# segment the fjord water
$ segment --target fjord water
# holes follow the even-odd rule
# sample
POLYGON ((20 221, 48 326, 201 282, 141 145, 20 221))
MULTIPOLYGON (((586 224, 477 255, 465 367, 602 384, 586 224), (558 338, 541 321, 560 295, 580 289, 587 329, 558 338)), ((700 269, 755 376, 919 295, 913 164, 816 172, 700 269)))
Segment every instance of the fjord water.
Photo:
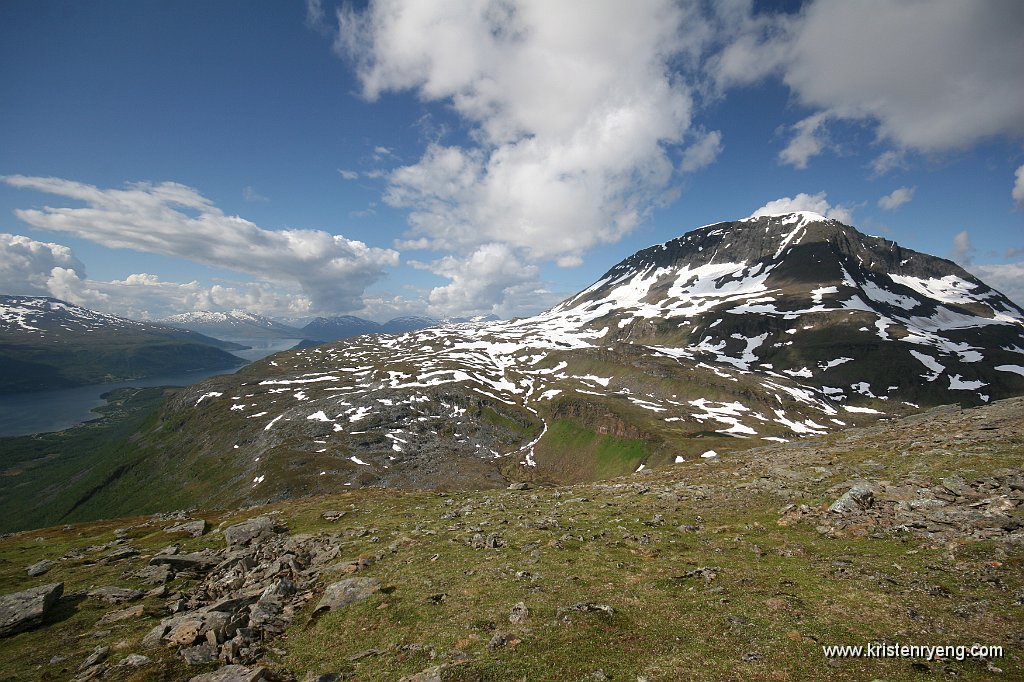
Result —
MULTIPOLYGON (((5 395, 0 395, 0 437, 16 436, 62 430, 98 417, 94 410, 106 402, 101 396, 112 390, 125 387, 186 386, 216 375, 234 373, 239 368, 211 370, 157 376, 120 382, 90 385, 71 388, 5 395)), ((242 350, 232 353, 251 362, 292 347, 300 341, 299 339, 252 339, 235 338, 226 340, 250 346, 249 350, 242 350)))

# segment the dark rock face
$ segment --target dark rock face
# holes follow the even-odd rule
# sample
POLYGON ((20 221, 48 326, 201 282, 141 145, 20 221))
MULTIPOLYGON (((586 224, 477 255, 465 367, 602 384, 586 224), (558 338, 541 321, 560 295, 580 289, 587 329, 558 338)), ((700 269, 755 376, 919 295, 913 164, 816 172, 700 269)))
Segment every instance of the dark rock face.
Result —
POLYGON ((634 254, 609 270, 595 285, 555 309, 564 315, 577 316, 589 327, 609 326, 616 341, 689 347, 693 358, 709 358, 749 371, 788 374, 840 400, 874 396, 932 405, 963 401, 976 404, 1024 393, 1024 310, 951 261, 920 253, 814 214, 802 213, 714 224, 634 254))
POLYGON ((6 637, 41 625, 46 614, 56 603, 63 593, 64 583, 55 583, 30 589, 0 597, 0 637, 6 637))

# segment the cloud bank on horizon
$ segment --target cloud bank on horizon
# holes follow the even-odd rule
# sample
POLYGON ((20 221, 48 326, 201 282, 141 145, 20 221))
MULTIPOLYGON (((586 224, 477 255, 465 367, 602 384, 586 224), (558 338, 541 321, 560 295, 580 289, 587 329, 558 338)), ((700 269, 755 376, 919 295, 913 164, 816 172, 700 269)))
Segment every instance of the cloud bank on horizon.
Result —
MULTIPOLYGON (((1018 31, 1024 24, 1024 2, 1001 0, 980 3, 955 0, 812 0, 797 13, 755 12, 752 0, 728 2, 580 0, 576 2, 461 0, 443 3, 376 0, 360 11, 345 5, 330 14, 319 0, 308 0, 307 22, 331 38, 334 51, 357 76, 362 98, 379 106, 395 95, 412 94, 419 102, 445 107, 468 133, 425 142, 416 159, 380 172, 383 203, 408 215, 408 232, 385 247, 309 229, 269 230, 220 210, 197 190, 174 182, 129 184, 125 189, 101 188, 66 179, 6 176, 5 183, 85 205, 18 210, 16 216, 36 229, 73 235, 105 246, 179 257, 242 274, 252 280, 232 287, 166 282, 142 273, 106 283, 87 279, 84 265, 65 247, 6 234, 0 240, 0 286, 19 286, 102 308, 153 316, 192 309, 241 307, 277 316, 365 311, 366 289, 402 263, 443 279, 419 300, 396 302, 439 317, 485 313, 518 314, 552 297, 542 280, 541 265, 575 268, 591 249, 618 242, 638 228, 658 208, 682 199, 688 178, 714 165, 730 141, 698 116, 735 91, 769 81, 781 83, 808 115, 780 128, 779 164, 800 169, 844 150, 835 131, 846 125, 870 129, 876 152, 866 172, 879 178, 924 156, 956 153, 993 138, 1024 138, 1024 49, 1018 31)), ((822 191, 778 198, 753 213, 809 210, 853 224, 856 205, 832 205, 822 191)), ((891 212, 914 200, 916 186, 903 186, 876 200, 879 208, 891 212)), ((1023 164, 1011 180, 1008 201, 1024 209, 1023 164)), ((1013 284, 1014 265, 986 266, 988 277, 1013 284)), ((967 231, 954 245, 954 254, 969 260, 967 231)), ((246 201, 267 201, 255 188, 245 187, 246 201)), ((354 182, 361 174, 344 168, 341 177, 354 182)), ((390 150, 378 147, 377 159, 395 159, 390 150)), ((1024 290, 1008 292, 1021 301, 1024 290)))

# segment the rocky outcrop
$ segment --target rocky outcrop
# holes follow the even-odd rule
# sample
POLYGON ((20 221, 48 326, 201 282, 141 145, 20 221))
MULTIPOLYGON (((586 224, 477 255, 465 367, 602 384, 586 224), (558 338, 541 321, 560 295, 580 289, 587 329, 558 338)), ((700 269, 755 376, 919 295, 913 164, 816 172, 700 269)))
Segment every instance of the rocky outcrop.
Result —
MULTIPOLYGON (((171 606, 173 614, 151 630, 142 643, 145 648, 171 647, 191 666, 219 660, 227 665, 221 670, 242 677, 202 678, 212 680, 257 680, 260 669, 243 668, 241 664, 254 664, 262 657, 266 641, 282 633, 297 611, 314 597, 319 579, 329 564, 338 558, 338 538, 333 536, 290 535, 269 517, 263 516, 230 526, 224 531, 227 548, 217 551, 208 551, 197 560, 195 555, 159 555, 150 562, 158 561, 172 572, 187 571, 200 574, 201 580, 195 588, 181 594, 171 606)), ((325 592, 320 604, 329 603, 325 608, 335 608, 366 598, 380 587, 376 579, 358 577, 332 584, 325 592)), ((356 571, 372 562, 349 562, 356 571)))
POLYGON ((54 583, 30 589, 0 597, 0 637, 5 637, 40 626, 45 616, 61 597, 64 587, 64 583, 54 583))

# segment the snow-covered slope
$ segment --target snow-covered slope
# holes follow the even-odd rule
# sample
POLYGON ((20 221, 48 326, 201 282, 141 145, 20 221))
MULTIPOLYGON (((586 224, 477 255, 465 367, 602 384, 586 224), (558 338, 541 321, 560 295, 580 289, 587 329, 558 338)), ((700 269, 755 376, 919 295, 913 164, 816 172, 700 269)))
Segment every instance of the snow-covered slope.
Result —
POLYGON ((239 468, 233 483, 255 499, 363 485, 471 485, 502 475, 574 480, 684 461, 768 441, 790 440, 936 404, 965 401, 977 403, 1024 392, 1024 311, 952 263, 911 251, 811 213, 756 218, 708 226, 629 256, 584 291, 542 315, 522 320, 434 327, 396 336, 361 337, 279 356, 214 385, 198 387, 178 399, 187 428, 201 429, 211 420, 232 426, 205 456, 231 451, 239 468))

